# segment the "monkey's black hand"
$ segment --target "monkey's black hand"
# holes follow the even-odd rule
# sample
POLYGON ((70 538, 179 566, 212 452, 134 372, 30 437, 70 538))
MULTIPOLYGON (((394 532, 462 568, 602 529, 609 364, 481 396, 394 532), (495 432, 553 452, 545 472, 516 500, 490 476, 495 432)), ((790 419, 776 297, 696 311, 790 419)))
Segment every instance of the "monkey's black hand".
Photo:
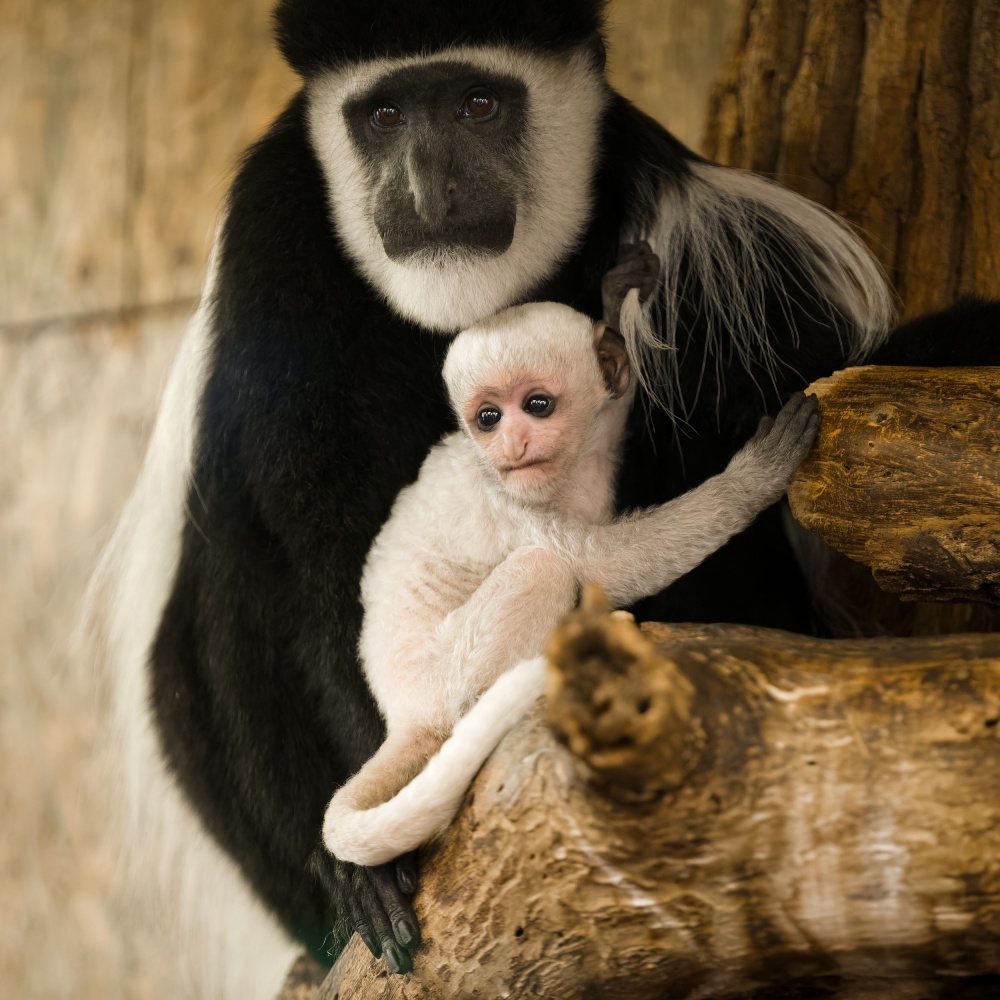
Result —
POLYGON ((383 956, 389 970, 395 973, 406 973, 412 970, 410 951, 420 944, 420 929, 409 900, 417 888, 416 853, 412 852, 381 866, 365 867, 338 861, 321 846, 313 854, 312 865, 336 911, 347 920, 350 930, 356 931, 374 956, 383 956))
POLYGON ((602 301, 605 321, 615 330, 620 330, 620 309, 630 288, 638 288, 640 301, 645 301, 654 293, 660 276, 660 260, 647 243, 643 241, 636 244, 628 244, 622 250, 619 262, 605 274, 602 283, 602 301))
POLYGON ((737 477, 742 490, 748 498, 763 507, 778 499, 785 491, 795 471, 804 459, 812 445, 820 425, 817 397, 796 392, 774 419, 767 417, 762 418, 755 434, 734 458, 727 472, 737 477))

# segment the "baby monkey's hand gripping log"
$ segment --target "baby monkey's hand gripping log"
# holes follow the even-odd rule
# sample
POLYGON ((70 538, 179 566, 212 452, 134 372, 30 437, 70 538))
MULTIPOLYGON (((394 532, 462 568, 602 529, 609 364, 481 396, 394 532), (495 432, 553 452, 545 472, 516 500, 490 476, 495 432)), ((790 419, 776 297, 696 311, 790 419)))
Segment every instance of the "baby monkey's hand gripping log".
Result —
POLYGON ((324 821, 324 842, 336 857, 368 866, 383 863, 419 846, 449 823, 481 763, 542 692, 545 668, 540 652, 551 627, 573 606, 580 584, 595 582, 621 607, 660 590, 697 565, 782 496, 813 441, 820 422, 815 399, 798 393, 773 420, 764 417, 756 433, 720 474, 662 506, 612 518, 613 488, 633 387, 623 341, 615 331, 564 306, 544 303, 514 308, 456 337, 445 364, 445 378, 462 430, 446 437, 429 455, 415 484, 402 492, 370 554, 361 587, 366 612, 360 645, 366 676, 388 724, 385 744, 331 800, 324 821))

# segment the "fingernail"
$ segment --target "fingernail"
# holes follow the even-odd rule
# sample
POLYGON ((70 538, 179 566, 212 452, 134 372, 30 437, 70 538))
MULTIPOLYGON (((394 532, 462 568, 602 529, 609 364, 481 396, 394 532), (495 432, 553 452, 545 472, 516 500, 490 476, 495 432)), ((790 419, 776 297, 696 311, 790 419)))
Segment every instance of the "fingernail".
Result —
POLYGON ((398 872, 398 883, 402 891, 408 895, 413 893, 416 888, 416 881, 415 874, 406 870, 402 870, 398 872))
POLYGON ((397 940, 402 944, 406 946, 413 944, 417 935, 416 929, 406 920, 399 920, 394 927, 397 940))
POLYGON ((372 954, 376 958, 380 957, 381 952, 381 948, 380 944, 366 934, 359 931, 359 935, 368 949, 372 954))
POLYGON ((390 971, 399 974, 410 972, 411 966, 408 953, 404 950, 387 943, 384 949, 384 957, 387 965, 390 971))

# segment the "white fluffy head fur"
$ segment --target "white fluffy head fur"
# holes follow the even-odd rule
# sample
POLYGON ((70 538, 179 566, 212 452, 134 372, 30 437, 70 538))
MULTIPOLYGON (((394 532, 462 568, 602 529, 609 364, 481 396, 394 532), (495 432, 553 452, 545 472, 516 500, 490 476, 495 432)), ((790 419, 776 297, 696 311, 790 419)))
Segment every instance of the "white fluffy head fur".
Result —
POLYGON ((311 138, 333 195, 331 209, 336 229, 346 249, 363 274, 399 313, 432 329, 451 332, 464 328, 526 296, 548 277, 577 244, 592 213, 594 165, 597 159, 600 120, 609 90, 588 51, 556 55, 498 47, 455 47, 432 56, 426 54, 373 61, 328 72, 309 83, 309 122, 311 138), (408 66, 426 66, 454 61, 481 66, 485 72, 517 76, 528 90, 523 184, 517 194, 517 216, 513 240, 507 251, 495 257, 454 250, 402 262, 388 258, 374 223, 374 192, 351 141, 343 114, 344 103, 369 90, 384 75, 408 66))
POLYGON ((596 398, 605 396, 601 372, 593 346, 594 324, 588 317, 565 305, 547 302, 512 307, 469 328, 457 336, 449 349, 443 368, 444 379, 459 420, 463 421, 462 405, 479 387, 495 378, 497 372, 504 372, 512 377, 537 378, 548 373, 558 373, 561 379, 569 384, 591 387, 596 398))

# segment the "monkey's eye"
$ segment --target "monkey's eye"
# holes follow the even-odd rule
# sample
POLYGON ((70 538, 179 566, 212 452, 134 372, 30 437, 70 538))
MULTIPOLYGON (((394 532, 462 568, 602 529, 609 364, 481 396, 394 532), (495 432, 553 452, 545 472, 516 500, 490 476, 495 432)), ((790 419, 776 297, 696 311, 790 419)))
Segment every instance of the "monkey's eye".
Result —
POLYGON ((480 87, 469 92, 466 96, 460 110, 460 116, 483 121, 494 117, 499 106, 499 102, 495 95, 485 88, 480 87))
POLYGON ((550 416, 555 407, 555 400, 548 396, 540 394, 533 394, 525 399, 522 405, 523 410, 527 413, 533 416, 542 418, 550 416))
POLYGON ((485 431, 490 431, 499 423, 502 415, 500 410, 492 406, 484 406, 478 411, 476 419, 478 426, 485 431))
POLYGON ((401 109, 397 106, 391 103, 386 102, 377 106, 373 112, 372 117, 373 122, 378 126, 382 128, 392 128, 402 123, 404 119, 401 109))

